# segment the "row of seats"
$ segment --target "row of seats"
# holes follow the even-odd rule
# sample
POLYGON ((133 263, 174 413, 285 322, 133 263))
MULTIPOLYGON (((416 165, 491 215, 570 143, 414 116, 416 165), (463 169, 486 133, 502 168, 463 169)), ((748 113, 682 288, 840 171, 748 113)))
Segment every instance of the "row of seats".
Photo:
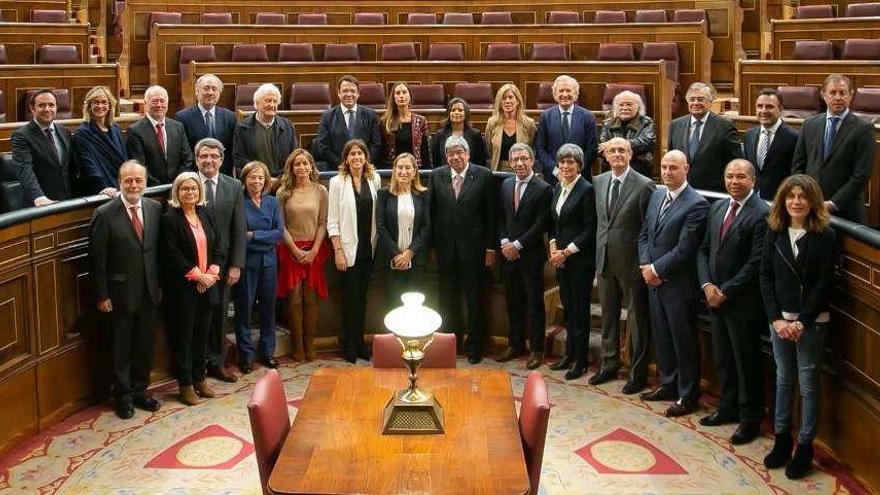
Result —
MULTIPOLYGON (((806 5, 797 7, 796 18, 801 19, 835 18, 835 12, 834 5, 824 4, 826 5, 806 5)), ((880 3, 855 3, 847 5, 844 17, 873 17, 880 16, 880 3)))
MULTIPOLYGON (((816 113, 825 111, 825 105, 818 86, 779 86, 778 90, 783 108, 782 117, 789 118, 805 118, 816 113)), ((874 123, 880 123, 880 88, 862 87, 856 89, 850 108, 854 113, 874 123)))
POLYGON ((70 15, 68 14, 66 10, 54 10, 34 9, 30 11, 30 22, 39 23, 68 23, 72 22, 70 15))
MULTIPOLYGON (((48 44, 39 47, 37 55, 37 63, 44 64, 77 64, 81 62, 77 46, 73 45, 56 45, 48 44)), ((0 43, 0 64, 7 64, 8 60, 6 46, 0 43)))
MULTIPOLYGON (((880 60, 880 39, 846 39, 839 58, 845 60, 880 60)), ((835 59, 835 49, 834 44, 830 41, 799 40, 795 42, 795 46, 792 57, 796 60, 830 60, 835 59)))

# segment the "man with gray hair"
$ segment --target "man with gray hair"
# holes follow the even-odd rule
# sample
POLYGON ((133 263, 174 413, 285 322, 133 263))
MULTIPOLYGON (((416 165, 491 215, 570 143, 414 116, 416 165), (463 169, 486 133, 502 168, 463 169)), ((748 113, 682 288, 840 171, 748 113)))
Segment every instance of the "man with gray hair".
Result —
POLYGON ((168 104, 168 93, 162 86, 151 86, 145 91, 144 98, 147 109, 145 117, 130 127, 127 132, 127 144, 129 156, 145 166, 148 172, 148 186, 152 186, 171 183, 179 173, 191 170, 193 163, 192 154, 184 127, 181 123, 171 119, 166 119, 168 104))
POLYGON ((230 110, 217 105, 223 90, 223 85, 219 78, 212 74, 205 74, 198 78, 195 84, 195 94, 198 104, 178 111, 173 118, 183 124, 188 138, 189 146, 194 149, 196 144, 204 138, 214 138, 221 142, 225 150, 225 157, 220 172, 229 175, 233 173, 232 159, 233 139, 236 127, 236 118, 234 113, 230 110))
POLYGON ((429 206, 434 244, 438 260, 440 307, 445 332, 455 332, 461 345, 466 332, 468 360, 472 364, 478 364, 482 359, 486 335, 485 302, 485 267, 494 264, 496 243, 495 216, 496 197, 492 174, 487 168, 470 163, 469 143, 462 136, 450 136, 445 143, 445 153, 448 164, 433 170, 429 180, 429 206), (467 306, 467 326, 461 314, 462 297, 467 306))
POLYGON ((556 152, 562 144, 571 143, 578 145, 584 152, 584 166, 581 173, 589 183, 592 179, 590 170, 597 153, 597 140, 595 119, 591 112, 577 105, 579 86, 577 80, 567 75, 559 75, 552 85, 553 98, 558 104, 543 111, 538 124, 534 142, 538 163, 537 170, 541 172, 545 181, 552 185, 557 184, 556 152))
POLYGON ((630 146, 632 156, 629 165, 640 174, 649 178, 653 176, 653 155, 656 144, 656 134, 654 122, 650 117, 646 116, 645 106, 640 96, 632 91, 625 90, 614 96, 611 117, 604 121, 599 140, 598 152, 603 165, 610 165, 606 152, 608 148, 608 141, 616 136, 627 140, 630 146))
POLYGON ((254 94, 254 103, 255 113, 244 119, 236 130, 233 142, 233 163, 236 171, 241 171, 248 162, 256 160, 268 165, 271 176, 277 178, 282 174, 285 161, 292 151, 299 146, 295 127, 291 121, 277 114, 281 99, 281 93, 273 83, 261 84, 254 94))

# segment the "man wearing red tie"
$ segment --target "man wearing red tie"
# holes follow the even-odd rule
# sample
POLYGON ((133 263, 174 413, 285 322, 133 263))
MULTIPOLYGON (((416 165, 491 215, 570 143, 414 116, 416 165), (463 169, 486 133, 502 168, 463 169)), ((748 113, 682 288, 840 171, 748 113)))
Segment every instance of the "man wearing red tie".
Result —
POLYGON ((183 124, 171 119, 166 119, 168 104, 168 95, 166 90, 160 86, 151 86, 145 91, 144 98, 147 108, 146 116, 127 130, 129 156, 145 166, 148 174, 148 186, 171 183, 180 172, 193 170, 193 156, 183 124))

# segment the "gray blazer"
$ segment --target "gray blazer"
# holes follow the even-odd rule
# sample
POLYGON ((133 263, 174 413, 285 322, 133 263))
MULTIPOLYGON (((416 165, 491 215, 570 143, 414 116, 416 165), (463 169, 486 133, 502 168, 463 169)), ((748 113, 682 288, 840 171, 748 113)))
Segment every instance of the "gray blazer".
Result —
POLYGON ((244 194, 241 182, 221 173, 217 177, 218 181, 215 193, 215 203, 206 205, 213 215, 218 236, 219 247, 226 253, 226 266, 220 266, 223 271, 229 266, 244 268, 246 251, 246 233, 247 227, 245 218, 243 198, 244 194))
POLYGON ((631 168, 620 188, 619 197, 614 209, 610 213, 607 208, 613 172, 609 171, 593 178, 596 195, 597 230, 596 239, 596 273, 613 275, 620 278, 633 280, 639 278, 638 247, 637 242, 651 194, 657 188, 652 180, 631 168))

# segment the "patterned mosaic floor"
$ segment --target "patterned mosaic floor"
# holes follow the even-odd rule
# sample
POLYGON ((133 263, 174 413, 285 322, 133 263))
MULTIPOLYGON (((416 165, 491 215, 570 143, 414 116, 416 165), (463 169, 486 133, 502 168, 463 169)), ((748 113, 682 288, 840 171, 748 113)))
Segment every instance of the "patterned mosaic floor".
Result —
MULTIPOLYGON (((545 369, 552 407, 539 495, 636 493, 643 494, 859 494, 868 493, 831 460, 820 458, 820 467, 810 476, 796 483, 786 479, 781 469, 768 472, 760 462, 773 443, 768 437, 735 449, 727 440, 735 426, 704 428, 696 422, 706 411, 672 421, 662 416, 666 403, 653 405, 619 393, 622 380, 595 387, 587 385, 584 377, 571 384, 562 380, 562 372, 551 372, 545 369)), ((119 421, 108 404, 91 408, 20 445, 0 460, 0 495, 49 494, 260 494, 259 483, 245 406, 255 381, 265 370, 259 369, 236 384, 213 383, 219 397, 188 409, 174 400, 176 386, 159 387, 155 395, 164 405, 158 413, 136 412, 134 420, 119 421)), ((281 369, 291 414, 295 417, 298 401, 306 390, 310 374, 317 368, 351 366, 328 355, 322 360, 304 365, 284 364, 281 369)), ((515 397, 520 395, 526 374, 522 361, 499 365, 489 360, 478 366, 505 368, 511 375, 515 397)), ((470 366, 461 359, 458 366, 470 366)))

